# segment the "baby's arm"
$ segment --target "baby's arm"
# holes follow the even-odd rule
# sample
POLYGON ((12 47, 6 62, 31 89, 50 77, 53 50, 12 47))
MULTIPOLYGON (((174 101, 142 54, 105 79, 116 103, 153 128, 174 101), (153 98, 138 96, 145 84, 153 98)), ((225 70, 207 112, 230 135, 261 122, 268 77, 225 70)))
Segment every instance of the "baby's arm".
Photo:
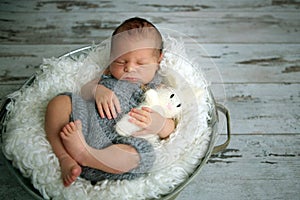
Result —
POLYGON ((119 101, 116 95, 115 95, 113 91, 100 84, 98 84, 101 78, 97 78, 93 80, 84 85, 81 89, 81 93, 82 97, 86 100, 95 100, 97 105, 98 111, 100 115, 100 117, 105 118, 105 116, 109 119, 115 118, 117 117, 117 113, 121 113, 121 109, 119 101))
POLYGON ((98 83, 100 80, 100 78, 97 78, 85 84, 81 89, 81 96, 86 100, 90 100, 94 99, 96 90, 97 88, 98 83))
POLYGON ((165 123, 162 129, 161 130, 158 134, 161 139, 165 139, 165 138, 169 137, 169 136, 175 129, 175 123, 173 119, 169 118, 167 118, 165 123))

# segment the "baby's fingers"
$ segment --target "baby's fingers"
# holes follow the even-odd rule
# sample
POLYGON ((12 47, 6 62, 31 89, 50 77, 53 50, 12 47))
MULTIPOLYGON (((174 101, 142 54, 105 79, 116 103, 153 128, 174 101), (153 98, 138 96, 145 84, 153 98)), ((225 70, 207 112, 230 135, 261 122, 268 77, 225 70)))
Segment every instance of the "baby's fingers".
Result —
POLYGON ((108 105, 110 110, 110 113, 114 119, 115 118, 117 117, 117 113, 121 113, 121 110, 120 103, 117 97, 114 95, 112 99, 109 103, 108 105))
POLYGON ((109 110, 113 118, 116 118, 117 116, 116 108, 114 102, 113 104, 113 99, 108 105, 110 110, 109 110))
POLYGON ((145 112, 152 113, 153 112, 151 108, 147 107, 142 107, 142 110, 147 111, 145 112))
POLYGON ((142 125, 146 124, 147 127, 151 122, 151 117, 149 112, 143 110, 137 109, 132 109, 130 113, 128 114, 133 118, 138 122, 133 122, 138 124, 135 125, 141 126, 140 125, 140 124, 142 125), (137 123, 139 122, 141 123, 137 123))
POLYGON ((139 127, 144 128, 148 127, 148 123, 147 123, 143 121, 139 120, 132 116, 133 117, 129 119, 129 123, 130 122, 138 126, 139 127))
POLYGON ((119 100, 116 96, 113 98, 113 103, 115 107, 117 112, 120 113, 121 113, 121 108, 119 100))
POLYGON ((98 112, 101 118, 103 118, 108 117, 106 118, 111 119, 112 117, 112 115, 110 109, 110 105, 109 107, 108 103, 105 103, 97 102, 97 106, 98 112))
POLYGON ((100 104, 102 103, 97 103, 97 107, 99 114, 101 118, 105 118, 105 116, 102 105, 100 104))
POLYGON ((106 116, 108 119, 112 119, 112 117, 116 117, 116 113, 113 105, 111 101, 110 103, 106 103, 102 104, 104 112, 105 112, 106 116))

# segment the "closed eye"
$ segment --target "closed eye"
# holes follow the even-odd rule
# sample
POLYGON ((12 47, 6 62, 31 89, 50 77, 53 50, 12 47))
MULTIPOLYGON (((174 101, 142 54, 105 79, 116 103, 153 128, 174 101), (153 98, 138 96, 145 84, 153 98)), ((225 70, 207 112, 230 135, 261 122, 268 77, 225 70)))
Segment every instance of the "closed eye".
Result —
POLYGON ((126 64, 126 62, 122 60, 117 60, 113 62, 118 65, 122 65, 126 64))

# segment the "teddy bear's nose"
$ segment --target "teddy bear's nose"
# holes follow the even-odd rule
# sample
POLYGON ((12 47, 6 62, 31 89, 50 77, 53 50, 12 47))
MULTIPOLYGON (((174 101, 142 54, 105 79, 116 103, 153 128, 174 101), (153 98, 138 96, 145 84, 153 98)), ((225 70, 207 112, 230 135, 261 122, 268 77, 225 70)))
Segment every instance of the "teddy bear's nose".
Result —
POLYGON ((167 107, 170 111, 172 109, 172 105, 169 103, 168 102, 167 107))

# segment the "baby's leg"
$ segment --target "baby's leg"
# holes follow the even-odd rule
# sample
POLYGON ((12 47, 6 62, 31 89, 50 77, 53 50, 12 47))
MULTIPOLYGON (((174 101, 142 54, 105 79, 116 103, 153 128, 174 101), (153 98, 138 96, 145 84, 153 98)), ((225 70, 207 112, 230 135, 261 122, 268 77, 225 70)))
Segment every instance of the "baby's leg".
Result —
POLYGON ((116 174, 127 172, 137 166, 139 162, 139 156, 134 148, 128 145, 123 144, 119 144, 111 145, 106 148, 102 149, 95 149, 87 145, 87 144, 82 133, 81 123, 78 119, 74 122, 71 122, 62 129, 61 136, 64 145, 69 153, 77 162, 83 166, 87 166, 93 168, 106 172, 116 174))
POLYGON ((67 186, 74 182, 81 172, 81 168, 78 164, 69 154, 66 150, 62 142, 59 134, 63 127, 69 122, 69 118, 71 113, 71 102, 70 97, 65 95, 60 95, 62 96, 57 96, 50 101, 47 107, 45 119, 45 129, 47 137, 50 143, 55 154, 59 160, 64 185, 67 186))
POLYGON ((68 152, 79 164, 83 166, 87 166, 108 172, 113 173, 114 173, 114 171, 109 169, 109 167, 106 167, 101 160, 102 159, 97 160, 98 153, 103 155, 103 150, 96 150, 100 152, 95 152, 93 148, 87 145, 82 132, 82 125, 80 120, 76 120, 75 122, 71 122, 66 125, 65 126, 62 130, 60 134, 63 143, 65 147, 68 152))

